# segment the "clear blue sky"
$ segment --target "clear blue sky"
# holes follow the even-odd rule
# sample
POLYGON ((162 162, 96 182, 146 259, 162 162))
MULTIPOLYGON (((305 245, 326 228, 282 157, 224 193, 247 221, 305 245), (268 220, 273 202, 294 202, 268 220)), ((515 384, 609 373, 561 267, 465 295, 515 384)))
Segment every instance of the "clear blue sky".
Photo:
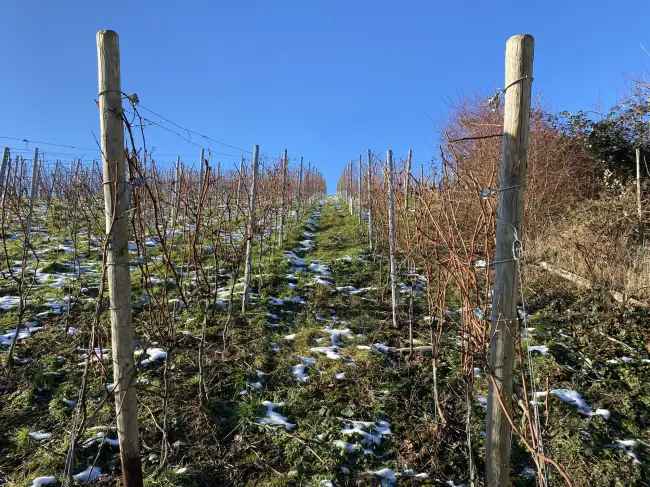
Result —
MULTIPOLYGON (((331 192, 344 162, 370 148, 381 153, 390 145, 399 157, 412 145, 417 161, 429 160, 437 154, 438 133, 452 105, 464 97, 491 93, 503 83, 503 57, 505 40, 511 34, 526 32, 536 36, 534 92, 550 110, 606 109, 627 91, 630 80, 644 76, 650 66, 650 56, 641 47, 642 43, 650 52, 650 1, 481 1, 477 0, 435 1, 259 1, 237 2, 209 1, 65 1, 3 0, 0 18, 0 43, 3 47, 3 73, 0 79, 0 135, 94 148, 98 122, 94 99, 97 91, 95 31, 105 27, 120 33, 123 90, 139 94, 142 104, 188 127, 239 147, 249 148, 259 142, 264 153, 274 156, 287 146, 292 157, 303 155, 324 171, 331 192)), ((148 143, 155 147, 162 161, 180 153, 187 161, 198 159, 198 148, 162 130, 149 128, 148 143)), ((90 152, 41 145, 48 158, 71 158, 61 153, 92 157, 90 152)), ((194 139, 232 156, 222 156, 225 161, 238 158, 239 151, 194 139)), ((16 148, 34 147, 21 142, 1 140, 16 148)))

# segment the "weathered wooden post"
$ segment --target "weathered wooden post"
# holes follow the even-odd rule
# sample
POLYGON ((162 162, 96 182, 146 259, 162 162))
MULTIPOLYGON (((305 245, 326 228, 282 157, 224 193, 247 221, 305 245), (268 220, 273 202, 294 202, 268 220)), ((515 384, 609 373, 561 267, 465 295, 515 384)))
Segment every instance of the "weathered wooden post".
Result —
POLYGON ((5 181, 5 174, 7 174, 7 167, 9 163, 10 151, 9 147, 5 147, 4 149, 2 162, 0 168, 0 187, 3 188, 6 186, 5 181))
POLYGON ((398 328, 397 311, 398 300, 397 293, 397 284, 395 256, 396 250, 396 232, 395 209, 394 167, 392 150, 387 150, 387 169, 388 191, 388 206, 389 246, 390 279, 391 287, 392 320, 394 328, 398 328))
POLYGON ((644 244, 644 228, 643 221, 642 204, 641 183, 640 166, 641 156, 641 152, 640 148, 636 148, 636 181, 637 213, 638 218, 639 222, 639 227, 640 241, 644 244))
POLYGON ((204 148, 201 148, 200 157, 200 166, 199 187, 199 193, 200 193, 203 187, 204 173, 204 163, 205 159, 204 148))
POLYGON ((299 221, 301 217, 302 206, 302 202, 301 200, 302 196, 303 184, 303 156, 301 156, 300 161, 299 175, 297 197, 296 221, 299 221))
POLYGON ((534 44, 534 38, 529 35, 514 35, 506 43, 504 122, 502 148, 502 159, 500 167, 496 230, 495 277, 491 320, 489 365, 493 380, 489 383, 487 421, 486 466, 487 487, 510 486, 511 427, 505 414, 511 414, 512 376, 514 353, 514 340, 517 335, 517 296, 519 292, 517 250, 521 234, 527 167, 527 157, 534 44), (508 410, 504 411, 500 406, 499 395, 508 410))
POLYGON ((404 192, 405 206, 405 210, 409 210, 409 197, 411 168, 412 166, 412 157, 413 153, 412 149, 409 149, 408 154, 406 165, 405 181, 404 192))
POLYGON ((287 148, 284 151, 282 166, 282 184, 281 197, 280 220, 279 229, 278 244, 281 251, 284 239, 285 211, 286 213, 287 184, 288 168, 288 157, 287 148))
POLYGON ((349 212, 350 216, 353 216, 354 210, 354 202, 353 179, 353 163, 350 159, 348 166, 349 170, 348 175, 348 198, 349 212))
POLYGON ((367 204, 368 208, 368 234, 369 250, 372 255, 374 247, 373 242, 373 229, 371 197, 372 191, 372 154, 369 148, 368 153, 367 183, 367 196, 368 200, 367 204))
POLYGON ((362 157, 360 154, 359 158, 358 171, 359 171, 358 176, 358 187, 359 191, 358 198, 358 223, 360 227, 362 223, 362 201, 363 179, 362 161, 362 157))
POLYGON ((131 320, 130 296, 131 286, 129 271, 128 247, 129 201, 124 148, 120 75, 120 60, 118 34, 114 31, 102 30, 97 33, 97 39, 100 133, 103 164, 103 185, 105 208, 106 231, 109 242, 107 257, 107 268, 110 308, 114 390, 119 446, 125 487, 141 487, 143 483, 138 434, 137 405, 134 383, 134 360, 133 353, 134 333, 131 320))
POLYGON ((246 233, 246 249, 244 275, 244 286, 243 291, 241 312, 245 313, 248 302, 248 298, 252 269, 252 248, 254 240, 255 218, 256 195, 257 189, 257 180, 259 160, 259 145, 254 146, 252 165, 252 178, 249 197, 247 230, 246 233))
POLYGON ((31 232, 34 204, 37 197, 39 180, 39 152, 38 148, 35 148, 32 164, 31 181, 31 186, 29 198, 29 206, 26 224, 26 240, 25 244, 29 243, 31 232))

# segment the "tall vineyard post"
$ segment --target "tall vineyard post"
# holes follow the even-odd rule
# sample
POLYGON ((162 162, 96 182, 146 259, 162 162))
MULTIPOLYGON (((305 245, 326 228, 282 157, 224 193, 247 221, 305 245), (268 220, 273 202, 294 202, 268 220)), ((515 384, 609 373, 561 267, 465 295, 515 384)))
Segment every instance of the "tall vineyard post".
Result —
POLYGON ((387 150, 387 162, 388 202, 388 229, 389 251, 390 279, 391 292, 392 324, 396 329, 398 326, 398 303, 396 265, 396 232, 395 209, 394 167, 392 150, 387 150))
POLYGON ((122 116, 122 96, 120 78, 120 57, 118 36, 116 32, 102 30, 97 33, 99 108, 104 181, 103 182, 105 209, 106 231, 110 244, 107 257, 114 378, 116 386, 114 391, 119 445, 125 487, 141 487, 143 483, 138 434, 137 403, 134 382, 134 361, 133 350, 134 334, 131 318, 130 296, 131 290, 128 255, 128 217, 129 201, 126 174, 122 116))
POLYGON ((259 145, 255 145, 253 153, 251 183, 249 191, 248 218, 246 233, 246 251, 244 265, 244 286, 242 296, 242 302, 241 311, 245 314, 248 302, 252 269, 252 258, 254 233, 256 220, 255 214, 257 191, 257 184, 259 160, 259 145))
POLYGON ((517 272, 519 239, 522 234, 523 200, 527 169, 527 156, 533 63, 534 39, 529 35, 515 35, 508 39, 506 46, 505 73, 505 96, 502 150, 502 159, 500 168, 496 231, 496 250, 494 264, 495 268, 489 365, 493 380, 489 384, 487 422, 486 461, 487 487, 496 487, 510 484, 510 456, 512 431, 507 416, 512 414, 511 404, 514 354, 514 343, 518 328, 517 309, 517 299, 519 288, 517 272))

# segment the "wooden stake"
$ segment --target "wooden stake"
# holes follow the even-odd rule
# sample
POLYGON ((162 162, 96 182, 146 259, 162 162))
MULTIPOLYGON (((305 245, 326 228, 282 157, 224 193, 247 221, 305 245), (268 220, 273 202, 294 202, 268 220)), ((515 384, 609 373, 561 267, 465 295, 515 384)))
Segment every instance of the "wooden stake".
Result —
POLYGON ((34 203, 36 199, 38 190, 39 178, 39 166, 38 162, 39 158, 39 151, 36 147, 34 154, 32 166, 30 195, 28 215, 26 223, 26 245, 30 239, 33 214, 34 203))
POLYGON ((642 206, 641 183, 640 168, 641 152, 640 148, 636 148, 636 178, 637 208, 637 212, 639 223, 639 228, 640 240, 643 244, 644 239, 642 206))
POLYGON ((390 275, 391 293, 392 315, 393 327, 398 328, 397 311, 397 284, 395 256, 396 248, 395 196, 394 183, 394 167, 392 150, 387 150, 387 169, 388 191, 388 206, 389 246, 390 275))
POLYGON ((512 375, 514 352, 514 339, 517 334, 517 299, 519 287, 516 257, 512 251, 521 235, 523 212, 523 200, 527 169, 527 157, 534 43, 533 37, 529 35, 516 35, 507 40, 505 63, 505 94, 502 157, 499 181, 501 188, 498 195, 495 270, 489 364, 495 380, 490 382, 488 397, 486 459, 487 487, 498 487, 510 485, 511 428, 505 413, 500 406, 499 395, 511 415, 512 375))
POLYGON ((358 223, 360 227, 362 223, 362 190, 363 186, 362 182, 363 182, 362 159, 362 155, 359 156, 358 173, 358 188, 359 192, 358 197, 358 223))
POLYGON ((287 186, 288 160, 288 156, 287 149, 285 149, 284 152, 282 167, 282 186, 280 216, 280 220, 278 242, 280 250, 282 249, 284 238, 285 213, 286 211, 287 186))
POLYGON ((410 182, 410 178, 412 162, 412 157, 413 153, 412 149, 409 149, 408 154, 406 166, 405 183, 404 192, 405 206, 405 210, 409 210, 409 198, 410 182))
POLYGON ((296 220, 299 221, 301 217, 302 206, 301 197, 302 199, 303 181, 303 158, 301 155, 300 164, 299 175, 297 205, 297 211, 296 220))
POLYGON ((204 159, 205 161, 204 152, 204 148, 201 148, 200 159, 200 171, 199 188, 199 192, 201 191, 203 187, 204 171, 204 159))
POLYGON ((11 150, 7 147, 4 148, 2 163, 0 167, 0 188, 4 188, 6 186, 5 181, 5 176, 7 173, 7 167, 9 163, 10 151, 11 150))
POLYGON ((255 212, 258 168, 259 162, 259 145, 255 145, 252 166, 252 179, 249 198, 246 243, 245 265, 244 272, 244 286, 243 291, 241 312, 245 313, 248 302, 248 298, 252 268, 252 247, 255 234, 255 212))
POLYGON ((121 100, 119 40, 116 32, 102 30, 97 33, 97 40, 100 130, 103 173, 106 231, 109 242, 107 258, 107 270, 109 291, 113 368, 113 374, 118 436, 123 478, 125 487, 142 487, 143 483, 138 434, 137 406, 135 389, 133 348, 134 334, 131 319, 130 294, 131 290, 128 250, 128 212, 129 190, 126 178, 126 171, 121 100))
POLYGON ((371 203, 372 185, 372 154, 369 148, 368 153, 367 183, 368 213, 368 232, 369 250, 372 255, 374 247, 373 244, 373 234, 372 207, 371 203))

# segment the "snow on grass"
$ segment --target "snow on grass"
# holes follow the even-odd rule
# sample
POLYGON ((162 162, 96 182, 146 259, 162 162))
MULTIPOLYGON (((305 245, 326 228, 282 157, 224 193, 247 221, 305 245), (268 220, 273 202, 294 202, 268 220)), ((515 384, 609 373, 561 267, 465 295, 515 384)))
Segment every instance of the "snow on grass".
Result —
POLYGON ((20 296, 13 296, 7 295, 5 296, 0 296, 0 309, 4 311, 8 311, 18 306, 20 301, 20 296))
POLYGON ((341 329, 337 329, 328 327, 326 327, 323 331, 331 336, 331 343, 334 348, 340 346, 344 337, 351 337, 352 333, 350 329, 346 328, 341 329))
MULTIPOLYGON (((609 419, 610 415, 610 411, 606 409, 600 409, 593 410, 577 391, 568 389, 554 389, 549 392, 557 397, 562 401, 575 407, 578 411, 580 413, 586 416, 601 416, 605 419, 609 419)), ((542 392, 536 393, 536 398, 543 397, 544 393, 542 392)))
POLYGON ((295 268, 302 268, 306 267, 306 263, 305 260, 299 257, 292 251, 288 251, 283 254, 291 266, 295 268))
POLYGON ((616 364, 625 363, 625 364, 634 362, 634 359, 630 357, 625 356, 621 356, 623 357, 606 360, 608 364, 616 364))
POLYGON ((263 404, 266 408, 266 413, 265 417, 256 419, 258 424, 271 425, 283 426, 288 432, 295 428, 295 424, 288 422, 287 418, 274 410, 283 406, 284 406, 284 403, 274 403, 270 401, 263 401, 262 405, 263 404))
POLYGON ((476 399, 479 404, 482 408, 487 409, 487 403, 488 405, 487 397, 483 395, 477 395, 476 399))
POLYGON ((338 352, 338 347, 331 346, 329 347, 314 347, 310 348, 310 351, 323 354, 328 358, 332 360, 337 360, 341 359, 341 355, 338 352))
POLYGON ((539 353, 542 355, 547 355, 549 351, 549 348, 545 345, 530 345, 529 344, 528 349, 531 353, 539 353))
POLYGON ((383 343, 375 343, 372 345, 372 349, 381 353, 387 354, 394 350, 394 347, 391 347, 383 343))
POLYGON ((301 363, 291 367, 292 375, 300 382, 306 383, 310 378, 307 374, 307 369, 312 366, 316 363, 315 359, 311 357, 300 357, 301 363))
POLYGON ((51 438, 52 434, 48 432, 38 431, 34 431, 36 432, 29 432, 29 437, 37 441, 42 441, 51 438))
POLYGON ((641 463, 635 451, 634 451, 638 444, 638 441, 634 439, 629 439, 625 440, 615 440, 615 443, 612 447, 623 450, 627 456, 631 457, 634 464, 639 464, 641 463))
POLYGON ((376 471, 368 472, 380 479, 381 487, 390 487, 396 485, 397 479, 395 472, 389 468, 383 468, 376 471))
POLYGON ((29 322, 24 324, 21 328, 19 332, 15 329, 8 330, 5 334, 0 334, 0 346, 10 346, 15 336, 17 335, 17 340, 22 340, 31 337, 32 334, 42 329, 42 327, 36 326, 36 322, 29 322))
POLYGON ((366 287, 350 290, 349 289, 348 294, 353 295, 357 295, 365 293, 372 290, 376 290, 377 288, 373 286, 369 286, 371 287, 366 287))
POLYGON ((89 466, 89 467, 75 475, 73 475, 73 479, 78 482, 83 483, 88 483, 96 481, 100 477, 102 472, 100 468, 96 466, 89 466))
POLYGON ((385 436, 391 435, 390 424, 386 421, 382 420, 375 422, 344 420, 344 428, 340 431, 344 436, 353 437, 357 436, 361 438, 361 443, 366 446, 373 447, 381 444, 385 436))
POLYGON ((314 261, 309 264, 308 268, 312 273, 319 274, 323 277, 331 277, 331 271, 329 266, 318 261, 314 261))
POLYGON ((115 448, 119 448, 119 441, 115 438, 111 438, 107 437, 105 432, 98 432, 97 435, 85 441, 82 445, 85 449, 96 444, 106 444, 110 446, 115 448))
POLYGON ((167 352, 160 348, 155 347, 153 348, 146 348, 146 352, 149 358, 142 360, 141 364, 145 366, 152 364, 157 362, 166 360, 167 356, 167 352))
POLYGON ((56 477, 52 476, 42 476, 35 478, 32 482, 31 487, 39 487, 47 485, 51 485, 57 483, 57 481, 56 477))
POLYGON ((320 276, 316 276, 313 280, 313 283, 317 285, 321 285, 327 287, 331 287, 333 283, 329 280, 320 276))

